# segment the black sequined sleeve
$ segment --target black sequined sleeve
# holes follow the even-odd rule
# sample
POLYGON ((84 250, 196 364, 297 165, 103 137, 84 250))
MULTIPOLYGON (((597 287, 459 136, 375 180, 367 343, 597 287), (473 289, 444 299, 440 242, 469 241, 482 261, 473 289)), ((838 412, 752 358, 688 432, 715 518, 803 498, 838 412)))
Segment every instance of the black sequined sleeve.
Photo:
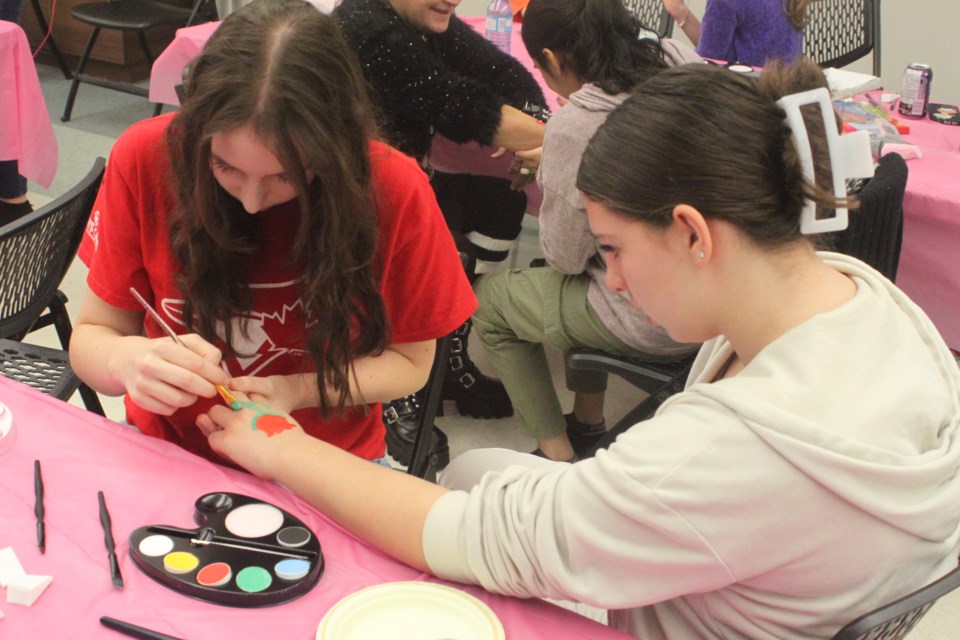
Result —
MULTIPOLYGON (((490 145, 500 122, 502 105, 519 99, 519 107, 527 99, 512 89, 501 94, 501 88, 513 84, 516 71, 499 51, 474 32, 475 38, 451 38, 452 46, 443 45, 451 32, 424 36, 412 30, 391 10, 378 0, 350 0, 342 3, 335 12, 341 31, 357 54, 380 107, 400 138, 400 146, 419 150, 418 132, 430 128, 458 143, 474 141, 490 145), (502 56, 492 68, 490 59, 502 56), (468 70, 477 72, 476 76, 468 74, 468 70), (454 60, 461 57, 472 60, 454 60)), ((450 26, 471 30, 469 26, 454 18, 450 26)), ((540 89, 523 67, 514 61, 529 78, 538 94, 540 89)))
POLYGON ((510 55, 504 53, 490 43, 478 32, 454 15, 448 29, 437 41, 442 56, 451 69, 468 77, 482 79, 509 104, 517 108, 522 108, 525 102, 530 102, 546 108, 543 92, 536 80, 523 64, 510 55))

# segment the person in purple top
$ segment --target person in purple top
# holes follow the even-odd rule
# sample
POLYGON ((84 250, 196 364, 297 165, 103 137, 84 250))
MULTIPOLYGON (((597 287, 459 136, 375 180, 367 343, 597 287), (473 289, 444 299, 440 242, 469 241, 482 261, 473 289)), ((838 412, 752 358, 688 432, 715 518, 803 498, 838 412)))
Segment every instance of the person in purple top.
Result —
POLYGON ((779 59, 789 63, 799 58, 802 53, 803 28, 806 21, 807 9, 813 0, 708 0, 702 22, 692 13, 683 0, 663 0, 664 5, 679 26, 695 46, 698 54, 702 57, 757 66, 763 66, 768 59, 779 59))

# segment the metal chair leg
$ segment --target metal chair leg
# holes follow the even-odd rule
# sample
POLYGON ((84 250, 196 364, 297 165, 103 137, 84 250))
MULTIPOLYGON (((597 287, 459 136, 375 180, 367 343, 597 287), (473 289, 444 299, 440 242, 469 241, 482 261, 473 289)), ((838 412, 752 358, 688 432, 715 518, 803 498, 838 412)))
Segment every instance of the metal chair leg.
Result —
POLYGON ((72 79, 72 74, 56 43, 49 25, 46 19, 38 0, 30 0, 40 29, 47 39, 44 46, 49 45, 66 80, 67 79, 72 79))
POLYGON ((154 59, 150 50, 148 44, 145 33, 142 31, 138 31, 137 34, 140 45, 145 55, 148 65, 148 67, 152 67, 154 59))
POLYGON ((86 44, 74 75, 68 95, 61 121, 66 123, 70 120, 74 103, 83 72, 91 54, 95 43, 100 31, 100 27, 95 27, 86 44))
POLYGON ((105 412, 95 391, 89 387, 85 383, 81 383, 78 388, 78 391, 84 403, 85 408, 89 411, 105 417, 105 412))

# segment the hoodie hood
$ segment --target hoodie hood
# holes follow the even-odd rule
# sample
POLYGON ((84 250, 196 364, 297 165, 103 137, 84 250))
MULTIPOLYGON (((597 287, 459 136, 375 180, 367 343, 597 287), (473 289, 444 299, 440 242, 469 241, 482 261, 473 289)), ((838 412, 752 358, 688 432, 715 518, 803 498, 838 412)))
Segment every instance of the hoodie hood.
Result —
MULTIPOLYGON (((927 316, 887 279, 863 263, 844 255, 823 253, 824 262, 853 278, 859 288, 855 297, 843 306, 808 320, 771 343, 736 376, 710 384, 694 384, 687 390, 719 402, 741 417, 745 425, 798 470, 865 512, 921 539, 940 542, 956 536, 960 514, 960 372, 954 358, 927 316), (828 390, 811 403, 806 389, 813 385, 828 390), (837 355, 845 353, 870 354, 851 362, 837 355), (864 305, 869 305, 870 316, 877 322, 864 323, 864 305), (795 347, 799 340, 806 346, 801 351, 795 347), (857 389, 857 397, 851 397, 849 389, 857 389)), ((734 353, 728 341, 718 340, 705 347, 694 366, 691 380, 711 380, 717 373, 702 368, 710 360, 715 368, 727 360, 719 349, 734 353)))
MULTIPOLYGON (((594 83, 588 83, 569 96, 569 101, 574 103, 583 108, 591 111, 606 112, 611 111, 624 101, 630 92, 613 95, 607 94, 594 83)), ((668 66, 673 67, 691 63, 704 63, 703 59, 689 46, 672 39, 662 39, 661 44, 664 54, 664 60, 668 66)))
POLYGON ((569 101, 577 106, 589 111, 608 113, 618 106, 628 97, 629 93, 623 93, 611 95, 603 91, 598 85, 591 83, 586 83, 578 90, 569 96, 569 101))

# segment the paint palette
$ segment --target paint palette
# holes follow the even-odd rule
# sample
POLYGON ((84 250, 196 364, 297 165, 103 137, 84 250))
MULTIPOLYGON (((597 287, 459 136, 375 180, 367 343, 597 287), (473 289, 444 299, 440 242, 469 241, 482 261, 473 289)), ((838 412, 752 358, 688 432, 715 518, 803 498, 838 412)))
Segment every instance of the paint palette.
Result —
POLYGON ((186 529, 163 525, 152 525, 138 528, 130 534, 130 553, 137 566, 146 574, 163 585, 197 599, 217 604, 242 607, 270 606, 287 602, 303 595, 317 583, 323 570, 324 561, 319 542, 314 534, 302 521, 275 506, 245 495, 221 492, 206 494, 196 500, 194 519, 199 528, 186 529))

